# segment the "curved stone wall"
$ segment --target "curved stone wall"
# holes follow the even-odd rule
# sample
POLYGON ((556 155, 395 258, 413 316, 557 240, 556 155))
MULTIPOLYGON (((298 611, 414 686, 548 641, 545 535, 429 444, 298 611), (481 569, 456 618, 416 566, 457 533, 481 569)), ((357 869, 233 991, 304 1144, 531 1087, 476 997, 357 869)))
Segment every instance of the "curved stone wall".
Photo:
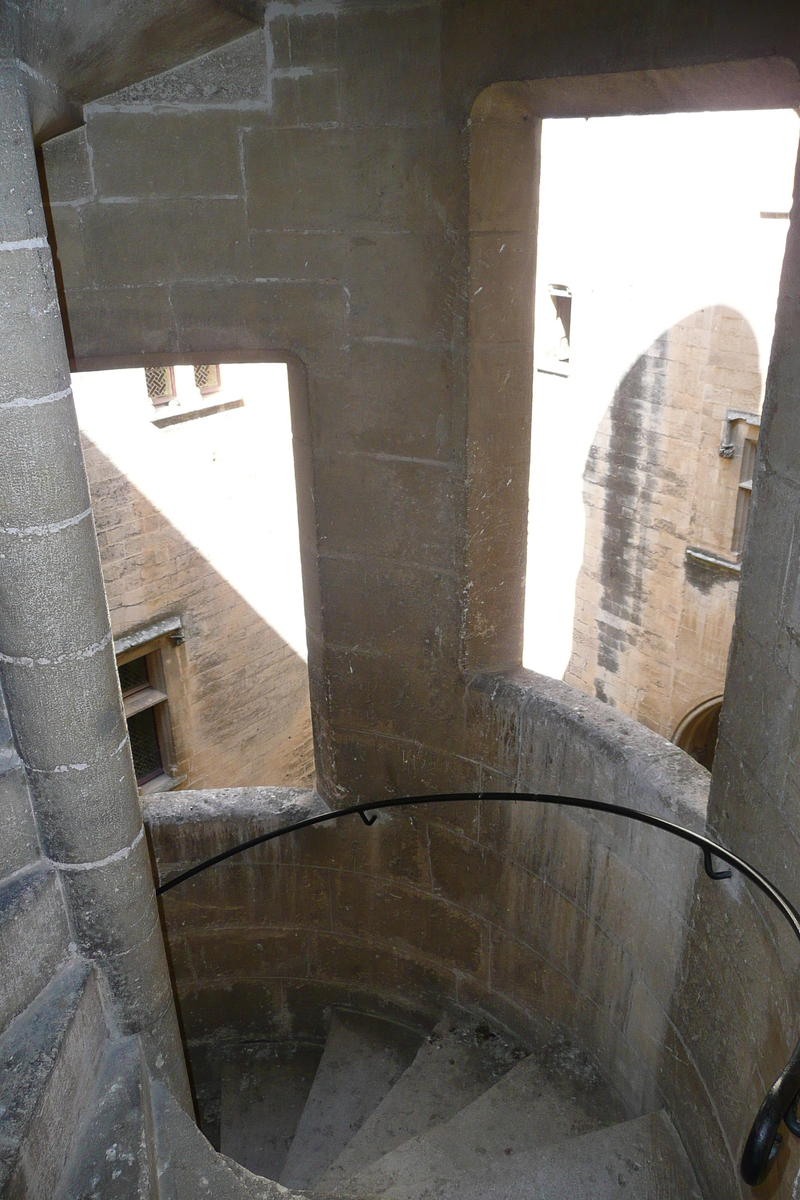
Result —
MULTIPOLYGON (((354 817, 290 836, 235 857, 163 896, 163 911, 192 1066, 206 1128, 213 1138, 219 1064, 230 1043, 290 1036, 321 1041, 332 1004, 377 1011, 426 1027, 451 1003, 484 1012, 523 1039, 568 1036, 589 1052, 633 1114, 667 1105, 710 1197, 739 1196, 736 1164, 749 1123, 793 1036, 792 1014, 780 967, 798 960, 790 939, 739 880, 714 884, 704 877, 700 853, 666 834, 623 820, 519 802, 480 802, 384 812, 370 829, 354 817)), ((466 729, 483 789, 549 792, 615 800, 703 829, 709 774, 665 740, 569 687, 522 672, 475 680, 466 695, 466 729)), ((326 807, 313 793, 265 788, 157 795, 144 802, 158 873, 164 879, 234 843, 326 807)), ((790 1170, 774 1195, 791 1195, 790 1170)))

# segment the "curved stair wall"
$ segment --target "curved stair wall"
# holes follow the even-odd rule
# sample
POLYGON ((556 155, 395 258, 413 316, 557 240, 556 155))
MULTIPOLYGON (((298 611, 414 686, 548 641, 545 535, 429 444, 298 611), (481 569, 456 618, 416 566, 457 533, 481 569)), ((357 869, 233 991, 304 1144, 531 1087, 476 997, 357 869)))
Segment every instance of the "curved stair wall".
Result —
MULTIPOLYGON (((589 1053, 633 1116, 665 1106, 673 1117, 706 1194, 719 1198, 749 1194, 738 1179, 738 1159, 754 1113, 795 1038, 792 1003, 798 955, 789 935, 741 881, 712 882, 703 874, 701 854, 669 835, 624 821, 559 808, 488 802, 382 812, 371 829, 354 817, 289 836, 226 861, 162 896, 164 919, 204 1129, 215 1138, 221 1065, 234 1045, 288 1036, 322 1045, 333 1006, 371 1012, 429 1030, 449 1005, 484 1013, 520 1038, 548 1041, 565 1034, 589 1053)), ((467 736, 484 789, 552 792, 618 801, 703 830, 709 773, 660 737, 563 684, 519 672, 474 680, 465 698, 467 736)), ((145 800, 147 828, 161 881, 235 843, 326 807, 314 793, 260 788, 166 794, 145 800)), ((775 1195, 789 1197, 797 1159, 786 1163, 775 1195)))

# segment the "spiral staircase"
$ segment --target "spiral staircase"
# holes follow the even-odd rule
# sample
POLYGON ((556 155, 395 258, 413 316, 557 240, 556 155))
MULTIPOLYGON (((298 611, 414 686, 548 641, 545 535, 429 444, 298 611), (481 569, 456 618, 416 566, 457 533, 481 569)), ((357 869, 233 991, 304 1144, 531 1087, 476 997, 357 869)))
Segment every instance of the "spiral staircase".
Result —
POLYGON ((25 1006, 9 1020, 0 1039, 0 1195, 48 1200, 274 1200, 291 1196, 458 1200, 525 1196, 539 1200, 697 1200, 701 1195, 676 1132, 663 1110, 631 1120, 622 1103, 581 1054, 562 1040, 546 1046, 520 1046, 501 1031, 463 1011, 448 1014, 430 1031, 352 1011, 331 1009, 326 1043, 268 1041, 239 1045, 222 1066, 219 1153, 162 1082, 152 1079, 138 1038, 115 1032, 97 974, 73 954, 48 968, 46 936, 31 955, 30 929, 58 931, 57 877, 41 864, 3 882, 0 957, 25 1006))

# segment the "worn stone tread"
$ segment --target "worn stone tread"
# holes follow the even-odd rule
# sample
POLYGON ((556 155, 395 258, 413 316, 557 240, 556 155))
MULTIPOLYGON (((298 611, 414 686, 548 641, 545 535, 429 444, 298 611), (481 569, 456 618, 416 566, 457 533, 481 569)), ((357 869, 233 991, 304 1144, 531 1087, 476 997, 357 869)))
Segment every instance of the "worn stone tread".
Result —
POLYGON ((303 1043, 254 1045, 222 1063, 221 1090, 220 1150, 253 1173, 274 1180, 279 1178, 322 1056, 322 1047, 303 1043))
POLYGON ((91 1103, 89 1116, 78 1133, 74 1150, 66 1166, 53 1200, 158 1200, 151 1177, 141 1080, 142 1062, 136 1037, 128 1037, 108 1044, 91 1103))
POLYGON ((484 1023, 459 1021, 445 1017, 423 1043, 412 1063, 321 1178, 314 1191, 330 1194, 346 1188, 348 1180, 386 1153, 445 1122, 477 1098, 527 1054, 484 1023))
POLYGON ((253 1200, 289 1200, 296 1195, 272 1179, 255 1174, 239 1163, 223 1153, 221 1157, 246 1190, 253 1200))
POLYGON ((491 1163, 500 1163, 508 1171, 518 1156, 625 1120, 626 1114, 622 1104, 585 1061, 565 1044, 557 1044, 544 1054, 530 1055, 505 1074, 500 1080, 450 1120, 394 1149, 347 1181, 347 1195, 378 1196, 391 1192, 393 1200, 405 1200, 429 1195, 439 1184, 454 1195, 477 1194, 491 1163))
POLYGON ((0 1194, 6 1186, 13 1194, 52 1195, 78 1130, 88 1110, 107 1034, 94 973, 79 959, 62 968, 24 1011, 15 1018, 0 1038, 0 1194))
POLYGON ((703 1200, 684 1150, 668 1117, 661 1111, 549 1146, 538 1152, 528 1151, 506 1160, 490 1158, 484 1168, 469 1179, 432 1178, 423 1190, 392 1189, 392 1197, 414 1196, 428 1200, 510 1200, 690 1200, 703 1200))
POLYGON ((339 1154, 414 1059, 422 1040, 421 1036, 395 1023, 354 1013, 334 1013, 324 1052, 280 1177, 281 1184, 296 1189, 310 1188, 339 1154))
POLYGON ((4 980, 0 993, 0 1032, 29 1005, 51 978, 61 961, 66 958, 69 935, 65 909, 55 869, 41 859, 0 882, 0 979, 4 980))
POLYGON ((155 1156, 158 1184, 158 1200, 253 1200, 252 1193, 248 1191, 220 1154, 216 1152, 193 1121, 183 1110, 163 1083, 151 1080, 149 1085, 152 1105, 155 1156))

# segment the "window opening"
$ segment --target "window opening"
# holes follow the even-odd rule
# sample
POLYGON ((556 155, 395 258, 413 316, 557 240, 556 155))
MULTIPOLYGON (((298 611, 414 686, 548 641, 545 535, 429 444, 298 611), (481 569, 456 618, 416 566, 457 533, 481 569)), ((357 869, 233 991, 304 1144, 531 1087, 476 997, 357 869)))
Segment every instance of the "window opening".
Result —
POLYGON ((222 387, 220 365, 201 365, 194 367, 194 376, 195 384, 201 395, 206 395, 215 393, 221 390, 222 387))
POLYGON ((143 367, 75 374, 72 381, 111 617, 125 707, 140 786, 144 792, 179 786, 314 786, 314 765, 295 466, 308 473, 304 447, 293 445, 287 366, 282 363, 225 363, 164 367, 175 395, 154 410, 151 381, 143 367), (199 388, 220 387, 204 396, 199 388))
POLYGON ((701 696, 723 688, 750 506, 759 422, 770 352, 798 146, 798 112, 788 109, 544 120, 542 128, 534 309, 531 456, 523 665, 562 680, 670 737, 678 715, 693 710, 701 696))
POLYGON ((672 739, 677 745, 708 770, 712 770, 719 730, 719 724, 723 697, 719 696, 703 703, 687 714, 681 722, 672 739))
POLYGON ((177 394, 174 368, 169 366, 161 367, 148 367, 144 369, 147 393, 155 407, 167 404, 177 394))
POLYGON ((732 550, 740 556, 743 551, 750 508, 757 443, 756 439, 746 436, 743 443, 740 478, 738 490, 732 545, 732 550))
POLYGON ((537 370, 541 372, 565 376, 569 373, 572 308, 572 291, 563 284, 548 284, 547 290, 552 306, 545 306, 542 315, 543 327, 539 341, 539 352, 536 357, 537 370))
POLYGON ((162 786, 158 790, 165 790, 176 785, 175 758, 161 650, 157 646, 133 658, 123 654, 119 656, 118 671, 136 778, 140 789, 158 780, 162 786))

